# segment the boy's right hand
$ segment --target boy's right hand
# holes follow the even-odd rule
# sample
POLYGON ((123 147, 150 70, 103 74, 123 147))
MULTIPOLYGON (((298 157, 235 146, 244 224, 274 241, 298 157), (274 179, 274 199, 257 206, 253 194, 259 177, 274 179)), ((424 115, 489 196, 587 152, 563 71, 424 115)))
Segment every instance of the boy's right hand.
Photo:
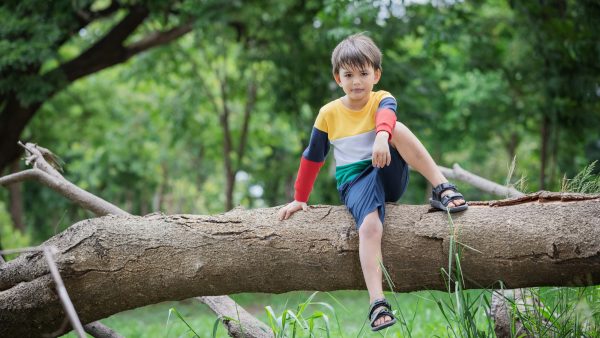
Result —
POLYGON ((376 136, 373 147, 372 156, 372 165, 375 167, 382 168, 389 165, 391 162, 391 157, 389 145, 388 141, 389 139, 389 133, 385 131, 381 131, 376 134, 376 136))
POLYGON ((294 200, 279 210, 278 214, 279 216, 279 220, 285 220, 289 218, 294 213, 300 210, 308 211, 308 207, 307 203, 294 200))

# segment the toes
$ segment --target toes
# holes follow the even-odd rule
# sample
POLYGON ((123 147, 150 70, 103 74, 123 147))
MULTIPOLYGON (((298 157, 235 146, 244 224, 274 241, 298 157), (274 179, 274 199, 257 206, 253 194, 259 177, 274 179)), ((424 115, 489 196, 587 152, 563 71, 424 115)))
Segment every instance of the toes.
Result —
POLYGON ((460 206, 465 204, 466 203, 465 200, 461 199, 457 199, 459 200, 455 200, 448 203, 448 207, 452 208, 460 206))
POLYGON ((381 318, 376 321, 376 325, 380 325, 383 324, 392 320, 391 318, 392 317, 386 316, 382 318, 381 318))

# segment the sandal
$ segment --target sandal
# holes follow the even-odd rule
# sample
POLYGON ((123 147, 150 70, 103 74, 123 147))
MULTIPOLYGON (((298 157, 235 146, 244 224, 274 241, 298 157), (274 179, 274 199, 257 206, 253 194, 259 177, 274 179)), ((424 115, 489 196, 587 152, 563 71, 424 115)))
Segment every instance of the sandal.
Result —
POLYGON ((378 331, 391 326, 395 324, 397 320, 391 310, 391 306, 386 299, 376 299, 371 305, 369 311, 368 317, 370 321, 371 331, 378 331), (384 316, 390 316, 391 320, 375 326, 374 324, 378 319, 386 317, 384 316))
POLYGON ((430 200, 430 205, 435 208, 445 211, 448 211, 452 213, 465 210, 468 208, 468 204, 466 202, 462 205, 453 207, 448 207, 449 203, 455 200, 463 199, 464 201, 464 196, 458 192, 457 188, 453 183, 445 182, 447 183, 442 183, 432 189, 432 197, 430 200), (448 190, 454 191, 444 196, 441 196, 443 192, 448 190))

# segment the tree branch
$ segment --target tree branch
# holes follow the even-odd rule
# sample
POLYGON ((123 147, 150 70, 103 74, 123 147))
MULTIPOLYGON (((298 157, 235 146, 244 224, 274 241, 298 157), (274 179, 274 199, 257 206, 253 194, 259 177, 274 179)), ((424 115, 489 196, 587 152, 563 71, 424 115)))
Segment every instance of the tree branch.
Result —
POLYGON ((273 332, 263 323, 259 321, 253 316, 227 296, 214 296, 212 297, 195 297, 200 301, 209 306, 219 317, 227 329, 231 337, 238 338, 273 338, 273 332))
POLYGON ((96 338, 124 338, 113 330, 100 322, 96 320, 96 322, 91 323, 84 326, 85 331, 91 335, 96 338))
POLYGON ((87 9, 89 10, 75 10, 75 16, 79 23, 79 29, 80 29, 86 26, 90 23, 98 19, 110 16, 118 10, 122 8, 118 1, 111 1, 109 6, 101 10, 97 11, 89 11, 90 4, 87 9))
POLYGON ((145 37, 141 39, 134 43, 130 44, 127 48, 127 52, 128 58, 134 55, 157 46, 168 43, 186 34, 192 30, 193 26, 191 22, 189 22, 182 25, 167 31, 154 32, 150 33, 145 37))
POLYGON ((12 183, 29 179, 34 179, 66 197, 83 208, 92 211, 98 216, 110 214, 119 215, 128 215, 128 213, 108 202, 80 188, 67 180, 45 160, 44 155, 48 156, 49 150, 27 142, 24 146, 30 155, 27 160, 34 165, 34 169, 29 169, 21 172, 8 175, 0 178, 0 185, 5 186, 12 183))
MULTIPOLYGON (((28 179, 35 179, 61 194, 79 205, 85 209, 93 212, 100 216, 111 214, 118 215, 129 215, 129 213, 102 199, 78 187, 67 180, 55 169, 54 165, 50 165, 46 159, 51 160, 51 164, 55 162, 57 157, 49 150, 31 143, 23 144, 19 141, 19 145, 26 149, 29 154, 26 160, 27 164, 32 164, 34 168, 0 178, 0 185, 6 185, 28 179)), ((227 296, 222 296, 218 298, 203 297, 202 301, 210 302, 209 306, 222 318, 230 313, 225 313, 217 312, 223 309, 227 309, 233 304, 238 305, 227 296)), ((98 322, 94 322, 85 326, 85 330, 96 337, 118 337, 120 336, 109 328, 98 322)), ((248 314, 249 315, 240 317, 240 324, 245 328, 262 328, 260 321, 248 314)), ((229 324, 224 320, 224 324, 230 333, 233 334, 239 330, 239 326, 229 324)), ((262 337, 262 335, 253 336, 248 334, 247 338, 262 337)), ((0 266, 5 261, 0 257, 0 266)), ((258 335, 261 331, 255 330, 258 335)))
POLYGON ((248 85, 247 92, 246 103, 244 111, 242 130, 238 146, 237 155, 237 168, 240 169, 241 167, 247 141, 249 126, 250 118, 256 102, 257 92, 257 87, 255 82, 251 79, 248 85))
POLYGON ((129 13, 109 32, 105 36, 76 58, 62 65, 44 76, 45 78, 52 79, 61 73, 65 75, 69 83, 82 77, 125 61, 134 54, 129 53, 124 45, 124 41, 140 26, 149 14, 148 8, 139 5, 131 7, 129 13))
POLYGON ((511 187, 509 188, 491 181, 467 171, 461 168, 458 164, 454 164, 452 169, 446 168, 438 165, 444 176, 448 178, 460 180, 469 184, 479 189, 499 196, 508 197, 517 197, 524 196, 523 193, 511 187))

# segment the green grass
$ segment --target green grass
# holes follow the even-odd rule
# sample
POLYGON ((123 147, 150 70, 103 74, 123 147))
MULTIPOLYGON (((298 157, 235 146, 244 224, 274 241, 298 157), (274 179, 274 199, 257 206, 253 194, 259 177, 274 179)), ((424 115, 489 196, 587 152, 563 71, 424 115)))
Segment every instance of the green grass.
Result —
MULTIPOLYGON (((143 337, 194 337, 185 322, 191 326, 201 337, 211 337, 216 315, 205 305, 193 299, 179 302, 166 302, 119 313, 100 321, 128 338, 143 337), (172 314, 167 326, 170 308, 175 308, 185 320, 184 322, 172 314)), ((366 314, 369 304, 367 291, 337 291, 329 293, 318 293, 312 302, 325 302, 333 307, 338 317, 343 337, 405 337, 401 325, 397 324, 380 334, 371 332, 366 321, 366 314)), ((449 294, 439 291, 424 291, 409 293, 395 293, 413 337, 431 337, 435 335, 445 338, 447 324, 434 299, 447 300, 449 294)), ((240 294, 231 296, 235 301, 268 326, 269 320, 264 307, 271 306, 276 314, 280 314, 286 309, 295 309, 297 305, 305 302, 312 292, 291 292, 279 295, 269 294, 240 294)), ((330 319, 331 337, 339 337, 340 335, 334 316, 327 308, 312 306, 305 310, 308 315, 318 310, 327 314, 330 319)), ((221 325, 217 331, 217 337, 228 337, 224 329, 221 325)), ((317 337, 326 337, 325 331, 315 330, 317 337)), ((481 291, 472 290, 466 292, 472 296, 479 295, 481 291)), ((306 337, 307 333, 299 329, 296 337, 306 337)), ((486 319, 482 316, 476 319, 483 325, 486 319)), ((76 337, 72 332, 63 337, 76 337)), ((322 328, 322 322, 316 322, 315 325, 322 328)), ((387 297, 392 299, 395 297, 388 292, 387 297)), ((391 304, 397 309, 395 302, 391 304)))

